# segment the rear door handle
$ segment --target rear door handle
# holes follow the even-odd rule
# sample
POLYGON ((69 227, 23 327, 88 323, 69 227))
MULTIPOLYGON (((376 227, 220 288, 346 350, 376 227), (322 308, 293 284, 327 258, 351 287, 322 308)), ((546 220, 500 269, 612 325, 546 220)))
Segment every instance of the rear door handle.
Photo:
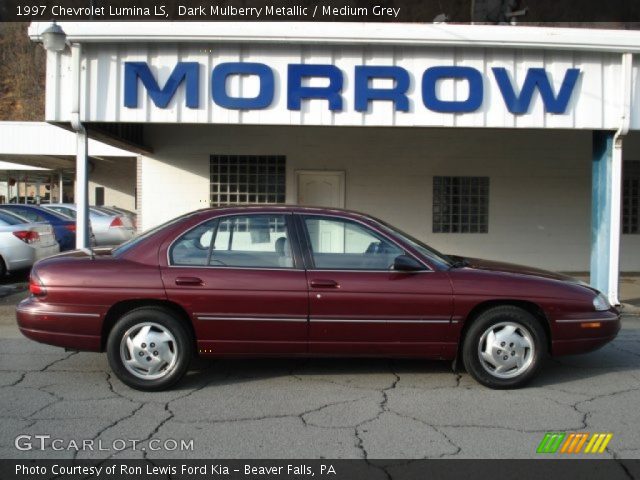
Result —
POLYGON ((197 277, 176 277, 175 282, 176 285, 189 286, 198 286, 203 285, 203 280, 197 277))
POLYGON ((311 280, 309 285, 313 288, 339 288, 339 284, 336 281, 328 279, 319 279, 315 280, 311 280))

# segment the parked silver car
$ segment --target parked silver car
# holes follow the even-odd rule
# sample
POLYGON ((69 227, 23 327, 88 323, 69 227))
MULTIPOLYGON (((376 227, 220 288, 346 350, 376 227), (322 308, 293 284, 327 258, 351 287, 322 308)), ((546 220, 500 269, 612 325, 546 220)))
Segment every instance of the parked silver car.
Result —
POLYGON ((33 223, 22 217, 2 210, 0 214, 0 276, 4 276, 8 272, 31 267, 38 260, 59 253, 60 249, 51 225, 46 223, 33 223))
MULTIPOLYGON (((90 207, 89 212, 89 218, 92 230, 98 246, 118 245, 128 240, 134 236, 136 232, 133 222, 129 217, 119 214, 112 214, 99 210, 94 207, 90 207)), ((44 208, 49 209, 76 219, 77 208, 75 204, 49 204, 47 205, 40 205, 44 208)))
POLYGON ((130 219, 134 228, 138 227, 137 226, 137 214, 128 210, 115 206, 94 206, 90 208, 92 208, 101 211, 105 213, 116 215, 122 215, 130 219))

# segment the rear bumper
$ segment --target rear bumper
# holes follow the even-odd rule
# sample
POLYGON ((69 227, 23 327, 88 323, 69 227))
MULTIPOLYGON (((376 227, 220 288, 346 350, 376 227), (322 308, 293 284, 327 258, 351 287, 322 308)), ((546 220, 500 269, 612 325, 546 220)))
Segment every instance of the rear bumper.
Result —
POLYGON ((596 312, 586 317, 572 317, 554 320, 554 333, 551 347, 553 355, 563 355, 583 353, 589 352, 597 349, 612 341, 617 335, 621 327, 620 314, 613 309, 605 312, 596 312))
POLYGON ((0 253, 3 258, 8 271, 14 271, 31 267, 35 261, 35 249, 27 244, 14 237, 13 239, 9 238, 8 240, 2 239, 7 242, 0 251, 0 253))
POLYGON ((25 269, 30 268, 34 264, 34 260, 29 258, 24 258, 22 259, 5 259, 5 263, 8 271, 12 272, 13 271, 25 269))
POLYGON ((36 261, 56 254, 60 252, 60 247, 58 243, 53 244, 45 247, 41 247, 35 248, 35 259, 36 261))
POLYGON ((30 297, 17 304, 16 313, 17 323, 22 334, 31 339, 39 342, 72 349, 92 351, 101 351, 101 333, 103 317, 100 313, 88 311, 84 308, 74 307, 73 311, 38 301, 30 297))

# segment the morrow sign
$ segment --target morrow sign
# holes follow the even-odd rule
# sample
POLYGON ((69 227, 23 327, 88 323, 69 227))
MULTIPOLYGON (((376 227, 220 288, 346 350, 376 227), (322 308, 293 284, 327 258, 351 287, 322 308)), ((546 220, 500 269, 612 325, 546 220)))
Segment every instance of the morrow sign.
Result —
MULTIPOLYGON (((444 65, 425 68, 420 81, 421 101, 425 108, 432 111, 446 113, 471 113, 481 108, 485 94, 485 81, 495 81, 507 110, 516 115, 527 114, 537 91, 547 113, 565 114, 581 73, 580 69, 568 67, 556 92, 545 68, 527 68, 521 87, 516 86, 508 71, 502 67, 491 68, 491 78, 486 79, 480 70, 467 66, 450 66, 444 65), (468 93, 464 99, 444 99, 439 97, 438 84, 446 80, 459 80, 468 83, 468 93)), ((263 63, 237 62, 229 62, 216 65, 210 75, 211 100, 221 107, 233 110, 254 110, 267 109, 272 105, 276 89, 276 76, 272 68, 263 63), (235 76, 254 76, 258 78, 259 86, 257 95, 250 97, 229 95, 228 80, 235 76)), ((135 109, 139 107, 139 84, 144 87, 153 103, 159 108, 166 108, 176 93, 180 84, 185 84, 185 106, 191 109, 200 109, 201 64, 197 62, 178 62, 164 84, 160 86, 147 62, 125 62, 124 75, 124 107, 135 109)), ((316 99, 325 100, 330 111, 344 111, 343 91, 346 72, 332 64, 287 64, 286 89, 287 108, 292 111, 300 110, 304 101, 316 99), (326 79, 326 86, 309 86, 308 81, 314 78, 326 79)), ((357 65, 353 71, 354 99, 353 105, 357 112, 367 112, 371 102, 382 101, 391 102, 396 111, 409 112, 409 95, 411 76, 407 70, 399 66, 357 65), (372 86, 375 79, 391 80, 392 86, 384 88, 372 86)))

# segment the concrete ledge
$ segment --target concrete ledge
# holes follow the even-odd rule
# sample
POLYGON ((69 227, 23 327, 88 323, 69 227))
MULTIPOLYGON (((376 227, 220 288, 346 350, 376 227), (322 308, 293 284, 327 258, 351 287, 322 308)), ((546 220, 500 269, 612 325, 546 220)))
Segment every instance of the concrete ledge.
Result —
POLYGON ((633 315, 640 316, 640 306, 631 304, 629 303, 622 303, 620 307, 621 313, 627 315, 633 315))

